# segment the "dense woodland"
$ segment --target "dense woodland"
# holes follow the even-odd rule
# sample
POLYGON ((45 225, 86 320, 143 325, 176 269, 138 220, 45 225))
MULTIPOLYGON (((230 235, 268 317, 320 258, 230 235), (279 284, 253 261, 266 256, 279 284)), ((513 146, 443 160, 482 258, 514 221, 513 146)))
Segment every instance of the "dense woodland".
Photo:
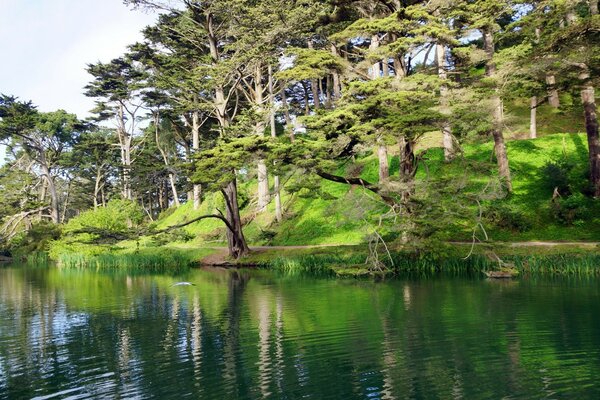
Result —
MULTIPOLYGON (((116 233, 110 222, 99 228, 84 224, 62 229, 70 221, 111 205, 128 215, 116 222, 130 228, 140 221, 152 221, 187 202, 198 210, 209 198, 212 205, 207 213, 195 214, 168 231, 199 220, 213 219, 223 225, 230 255, 236 259, 250 252, 243 229, 249 220, 271 213, 274 226, 292 217, 286 210, 286 197, 328 197, 322 186, 328 182, 345 185, 357 193, 345 213, 369 221, 374 242, 422 240, 459 225, 481 240, 487 239, 486 221, 521 224, 520 218, 496 206, 512 196, 514 170, 505 140, 512 104, 526 103, 528 130, 521 139, 536 139, 538 110, 549 107, 557 120, 573 114, 587 137, 587 159, 568 162, 561 158, 543 166, 549 192, 544 195, 556 208, 557 217, 575 224, 600 194, 600 146, 595 89, 600 81, 600 19, 597 0, 219 0, 197 1, 127 0, 136 13, 149 9, 159 12, 156 24, 145 29, 143 42, 131 44, 126 54, 109 62, 88 65, 90 80, 84 93, 97 101, 93 119, 84 121, 65 111, 39 112, 32 102, 5 93, 0 99, 0 138, 7 147, 7 159, 0 171, 1 248, 37 229, 55 235, 86 234, 98 241, 116 233), (493 153, 484 155, 486 166, 467 160, 465 145, 493 142, 493 153), (434 133, 444 150, 440 168, 430 169, 437 146, 423 145, 434 133), (367 171, 375 163, 375 174, 367 171)), ((151 234, 154 227, 146 225, 135 234, 151 234)))

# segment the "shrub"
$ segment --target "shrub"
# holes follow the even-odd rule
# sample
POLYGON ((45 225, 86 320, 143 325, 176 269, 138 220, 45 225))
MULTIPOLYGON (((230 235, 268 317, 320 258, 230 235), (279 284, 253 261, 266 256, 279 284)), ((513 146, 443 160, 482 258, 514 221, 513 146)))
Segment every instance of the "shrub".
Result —
POLYGON ((24 231, 15 236, 11 241, 9 249, 13 254, 26 256, 34 253, 47 251, 50 243, 60 237, 61 233, 60 226, 49 222, 45 221, 34 223, 28 231, 24 231))
POLYGON ((588 173, 587 167, 587 163, 578 163, 566 158, 558 159, 560 160, 547 162, 542 168, 541 173, 542 179, 542 183, 548 194, 553 193, 556 188, 561 196, 568 196, 574 193, 588 191, 588 181, 587 177, 588 173))
POLYGON ((101 207, 95 210, 86 211, 68 221, 64 229, 64 233, 76 232, 88 228, 115 233, 120 233, 125 232, 132 228, 140 225, 144 219, 144 213, 141 207, 133 201, 119 199, 109 201, 105 207, 101 207))
POLYGON ((488 206, 484 212, 485 218, 496 226, 500 228, 518 232, 523 232, 529 230, 533 227, 533 220, 523 212, 509 205, 503 204, 495 204, 495 203, 488 206))
POLYGON ((556 220, 565 225, 574 225, 579 223, 585 219, 589 212, 589 207, 588 207, 590 200, 580 193, 576 193, 567 197, 563 197, 553 200, 552 207, 553 214, 556 220))

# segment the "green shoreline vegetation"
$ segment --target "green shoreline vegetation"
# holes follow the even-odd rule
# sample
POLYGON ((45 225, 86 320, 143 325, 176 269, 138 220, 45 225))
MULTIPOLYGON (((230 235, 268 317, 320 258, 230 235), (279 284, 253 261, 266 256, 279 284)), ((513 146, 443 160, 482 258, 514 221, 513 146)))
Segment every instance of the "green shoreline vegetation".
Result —
POLYGON ((600 251, 593 243, 600 240, 600 148, 595 87, 600 83, 600 18, 596 1, 414 1, 410 2, 307 0, 302 2, 226 0, 217 2, 181 2, 180 8, 149 0, 126 0, 128 4, 162 11, 155 24, 143 30, 143 38, 115 60, 87 65, 90 81, 84 93, 96 101, 93 117, 85 121, 65 111, 41 112, 31 103, 3 93, 0 97, 0 141, 12 150, 0 170, 0 248, 3 257, 52 259, 62 268, 125 269, 154 272, 184 270, 200 263, 257 266, 287 273, 335 276, 465 273, 499 270, 507 273, 599 275, 600 251), (513 247, 510 243, 532 241, 565 243, 561 246, 513 247))

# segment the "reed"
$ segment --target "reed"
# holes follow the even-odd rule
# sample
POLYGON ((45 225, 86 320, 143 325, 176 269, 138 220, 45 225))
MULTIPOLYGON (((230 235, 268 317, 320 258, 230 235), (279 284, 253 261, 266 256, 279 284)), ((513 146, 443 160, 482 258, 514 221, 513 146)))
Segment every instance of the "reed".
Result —
POLYGON ((189 269, 193 263, 193 259, 184 253, 163 249, 159 252, 116 253, 107 253, 96 255, 86 255, 78 253, 66 253, 60 254, 57 258, 57 263, 59 267, 76 269, 80 268, 102 270, 120 270, 124 269, 134 271, 159 272, 181 272, 189 269))
MULTIPOLYGON (((287 275, 332 276, 336 275, 351 277, 380 274, 402 276, 430 276, 440 274, 449 275, 478 275, 484 271, 500 269, 498 262, 481 255, 474 255, 466 259, 459 256, 438 257, 431 255, 420 255, 401 253, 392 253, 392 260, 385 259, 377 268, 365 262, 366 257, 363 253, 345 254, 325 254, 278 257, 261 263, 262 267, 281 272, 287 275)), ((581 276, 600 275, 600 254, 593 253, 589 254, 574 254, 528 255, 510 255, 501 257, 506 264, 512 265, 523 275, 574 275, 581 276)))

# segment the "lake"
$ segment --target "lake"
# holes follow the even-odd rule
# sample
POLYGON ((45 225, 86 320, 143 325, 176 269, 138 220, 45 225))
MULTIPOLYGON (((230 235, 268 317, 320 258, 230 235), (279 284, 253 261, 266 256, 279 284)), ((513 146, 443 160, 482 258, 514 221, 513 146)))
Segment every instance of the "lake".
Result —
POLYGON ((392 280, 383 282, 288 277, 261 271, 193 270, 183 275, 134 275, 37 267, 0 267, 0 399, 88 398, 317 399, 381 399, 600 398, 600 282, 595 279, 522 278, 514 281, 490 281, 476 277, 446 277, 392 280), (172 286, 177 281, 192 281, 196 286, 172 286))

